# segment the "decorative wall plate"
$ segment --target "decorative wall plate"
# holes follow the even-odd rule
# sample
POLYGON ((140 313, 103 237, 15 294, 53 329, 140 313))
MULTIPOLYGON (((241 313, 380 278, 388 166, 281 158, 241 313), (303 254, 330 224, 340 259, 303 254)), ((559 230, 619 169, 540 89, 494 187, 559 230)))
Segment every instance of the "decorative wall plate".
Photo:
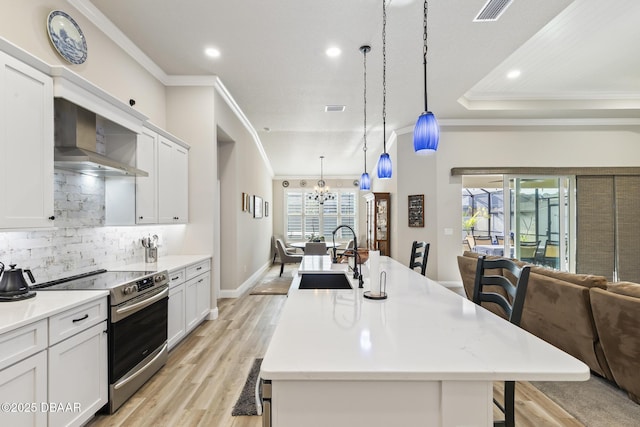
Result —
POLYGON ((289 186, 289 181, 285 180, 282 182, 282 186, 286 188, 287 187, 289 186))
POLYGON ((62 11, 54 10, 48 15, 47 24, 48 35, 55 48, 62 57, 69 62, 75 64, 81 64, 85 62, 87 58, 88 52, 86 40, 82 31, 79 26, 69 15, 62 11))
POLYGON ((306 180, 301 180, 299 184, 302 187, 306 187, 307 183, 306 180))

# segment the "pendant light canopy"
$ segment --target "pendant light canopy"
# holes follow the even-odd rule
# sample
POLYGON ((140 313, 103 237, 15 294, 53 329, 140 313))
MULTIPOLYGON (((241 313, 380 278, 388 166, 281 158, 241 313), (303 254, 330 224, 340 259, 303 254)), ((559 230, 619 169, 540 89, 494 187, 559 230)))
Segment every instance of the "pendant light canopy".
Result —
POLYGON ((427 30, 428 4, 427 0, 425 0, 423 10, 424 10, 423 21, 423 39, 424 43, 423 48, 424 89, 424 96, 425 108, 423 113, 419 116, 414 129, 414 149, 417 154, 431 154, 435 152, 438 147, 440 131, 438 123, 434 114, 428 110, 427 93, 427 30))
POLYGON ((367 172, 366 160, 367 144, 367 125, 366 121, 367 115, 367 84, 366 57, 367 53, 371 50, 371 47, 367 45, 363 45, 358 49, 363 53, 364 85, 364 101, 363 103, 364 107, 364 111, 363 142, 364 164, 364 171, 360 179, 360 185, 359 190, 366 191, 371 189, 371 184, 369 175, 367 172))
POLYGON ((383 14, 382 37, 383 75, 382 73, 383 91, 383 109, 382 113, 383 121, 383 152, 378 161, 377 172, 378 178, 383 179, 391 178, 392 174, 392 164, 389 155, 386 151, 386 22, 387 18, 386 13, 386 0, 382 0, 383 14))

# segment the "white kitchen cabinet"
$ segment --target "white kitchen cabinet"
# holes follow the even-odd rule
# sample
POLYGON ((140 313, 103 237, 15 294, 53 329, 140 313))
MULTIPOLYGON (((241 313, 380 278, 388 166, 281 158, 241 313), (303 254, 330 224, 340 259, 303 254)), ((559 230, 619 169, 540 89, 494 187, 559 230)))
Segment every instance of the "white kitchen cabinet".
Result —
POLYGON ((188 149, 160 135, 158 141, 158 217, 159 223, 170 224, 188 223, 188 149))
POLYGON ((81 332, 49 348, 49 367, 48 402, 65 405, 49 411, 49 426, 78 426, 82 425, 107 403, 108 396, 107 335, 107 323, 106 320, 81 332))
POLYGON ((47 426, 47 412, 42 410, 41 405, 47 402, 47 350, 42 350, 34 355, 0 371, 0 402, 4 406, 0 416, 0 425, 7 426, 26 427, 47 426))
POLYGON ((136 156, 138 168, 148 172, 149 177, 136 177, 136 224, 158 224, 158 134, 144 127, 142 134, 138 134, 136 156))
POLYGON ((43 73, 0 51, 0 157, 3 161, 0 170, 0 193, 2 197, 0 204, 0 229, 33 228, 52 227, 54 223, 53 152, 53 86, 52 79, 43 73))
POLYGON ((136 224, 183 224, 188 222, 188 146, 161 129, 149 124, 151 128, 145 127, 137 139, 136 162, 137 167, 149 173, 149 177, 136 177, 136 224))
POLYGON ((187 334, 198 324, 207 317, 210 307, 210 289, 211 285, 210 260, 206 260, 199 263, 194 264, 186 268, 186 277, 187 281, 185 285, 186 299, 186 307, 185 309, 187 334))
POLYGON ((186 334, 185 305, 185 286, 184 281, 180 283, 170 287, 169 293, 168 310, 168 347, 170 351, 186 334))
POLYGON ((168 344, 170 350, 208 316, 210 310, 211 266, 211 260, 208 259, 169 271, 169 302, 168 325, 168 344))

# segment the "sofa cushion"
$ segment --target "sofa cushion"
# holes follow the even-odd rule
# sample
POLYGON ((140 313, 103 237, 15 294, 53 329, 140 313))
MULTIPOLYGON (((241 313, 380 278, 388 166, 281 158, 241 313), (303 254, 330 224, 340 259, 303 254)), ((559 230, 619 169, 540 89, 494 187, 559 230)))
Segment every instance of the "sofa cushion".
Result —
POLYGON ((640 298, 640 284, 629 282, 617 282, 613 283, 609 283, 607 286, 607 291, 622 295, 630 296, 631 297, 640 298))
MULTIPOLYGON (((631 398, 640 404, 640 371, 638 363, 640 358, 640 301, 637 296, 630 296, 625 294, 597 288, 591 288, 590 293, 595 323, 602 347, 615 381, 620 387, 628 392, 631 398)), ((620 284, 619 290, 632 288, 628 282, 620 284)))
POLYGON ((531 269, 532 273, 540 274, 577 285, 589 288, 594 287, 605 289, 607 288, 607 279, 603 276, 563 272, 549 268, 536 266, 531 269))
POLYGON ((606 377, 609 369, 601 364, 607 364, 597 356, 596 349, 598 338, 592 315, 589 294, 589 287, 572 283, 559 279, 554 275, 540 274, 540 270, 547 269, 531 269, 521 324, 521 327, 544 340, 583 361, 594 371, 600 375, 606 377))

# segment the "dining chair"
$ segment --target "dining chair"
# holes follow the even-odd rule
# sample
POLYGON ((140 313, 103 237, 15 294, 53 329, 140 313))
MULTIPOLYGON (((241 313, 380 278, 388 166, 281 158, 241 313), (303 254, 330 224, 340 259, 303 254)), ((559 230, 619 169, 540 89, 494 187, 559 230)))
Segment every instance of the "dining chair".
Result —
POLYGON ((485 245, 489 245, 493 244, 493 240, 492 240, 491 236, 474 236, 475 242, 475 244, 485 245))
POLYGON ((466 241, 471 251, 474 248, 476 243, 473 235, 467 235, 464 240, 466 241))
POLYGON ((498 245, 504 245, 504 236, 496 235, 496 241, 498 245))
POLYGON ((326 255, 327 253, 327 247, 325 242, 307 242, 305 245, 304 251, 305 255, 326 255))
POLYGON ((557 269, 559 264, 559 259, 560 253, 559 242, 547 240, 545 243, 545 246, 543 254, 542 264, 552 268, 557 269))
MULTIPOLYGON (((478 258, 473 293, 473 302, 479 305, 483 303, 495 304, 504 311, 507 321, 519 327, 522 315, 531 266, 519 267, 515 262, 509 259, 503 258, 489 260, 482 256, 478 258), (485 286, 494 286, 489 290, 485 290, 485 286), (511 276, 504 275, 507 270, 511 276)), ((494 421, 494 426, 515 427, 515 381, 504 381, 504 402, 499 402, 494 398, 494 403, 504 414, 506 418, 502 421, 494 421)))
POLYGON ((297 254, 292 253, 286 250, 284 242, 280 239, 276 239, 276 243, 279 257, 281 262, 280 276, 282 276, 284 268, 285 263, 299 263, 303 260, 303 255, 297 254))
POLYGON ((349 241, 344 249, 340 250, 336 247, 332 248, 334 256, 335 262, 341 262, 344 258, 345 257, 354 256, 354 241, 353 239, 349 240, 349 241))
POLYGON ((537 254, 538 248, 540 241, 534 242, 520 242, 520 260, 525 262, 536 263, 537 259, 537 254))
POLYGON ((409 268, 414 269, 417 267, 420 267, 420 273, 425 276, 429 250, 430 244, 423 241, 413 241, 412 245, 410 262, 409 264, 409 268))

